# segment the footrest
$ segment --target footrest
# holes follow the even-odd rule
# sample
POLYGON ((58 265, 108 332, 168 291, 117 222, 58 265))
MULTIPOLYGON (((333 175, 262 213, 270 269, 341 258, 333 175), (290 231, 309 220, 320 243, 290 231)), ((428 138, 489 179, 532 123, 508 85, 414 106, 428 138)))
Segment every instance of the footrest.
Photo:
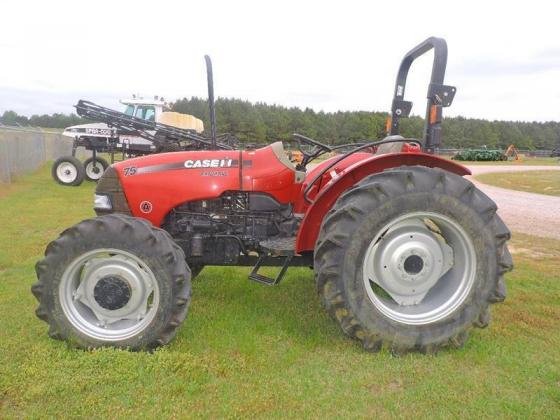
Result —
POLYGON ((263 262, 267 256, 267 254, 261 254, 249 276, 249 279, 265 285, 273 286, 278 284, 283 278, 292 258, 292 254, 285 257, 284 263, 276 278, 267 277, 258 273, 258 269, 259 270, 263 262))
POLYGON ((274 256, 293 256, 295 252, 295 237, 283 237, 281 238, 276 238, 263 241, 259 243, 260 246, 274 256))
POLYGON ((256 273, 252 272, 249 276, 250 279, 256 282, 267 285, 274 285, 278 284, 275 279, 256 273))

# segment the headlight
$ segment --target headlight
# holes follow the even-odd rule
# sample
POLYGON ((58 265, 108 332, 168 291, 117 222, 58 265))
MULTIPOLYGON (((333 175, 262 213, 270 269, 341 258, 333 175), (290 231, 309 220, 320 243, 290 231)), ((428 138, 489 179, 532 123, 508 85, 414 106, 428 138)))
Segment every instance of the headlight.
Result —
POLYGON ((94 194, 94 209, 97 210, 112 210, 112 206, 111 201, 108 195, 100 194, 94 194))

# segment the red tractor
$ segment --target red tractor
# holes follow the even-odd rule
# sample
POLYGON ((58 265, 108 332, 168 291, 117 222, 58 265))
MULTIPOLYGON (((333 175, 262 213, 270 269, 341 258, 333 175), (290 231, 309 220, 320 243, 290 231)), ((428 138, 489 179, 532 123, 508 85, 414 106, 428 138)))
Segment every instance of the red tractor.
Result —
MULTIPOLYGON (((442 108, 451 105, 456 88, 443 84, 447 55, 445 40, 431 37, 407 53, 399 69, 393 102, 389 136, 382 141, 367 141, 310 168, 309 162, 334 148, 300 135, 295 135, 304 159, 295 166, 287 157, 280 142, 255 150, 204 150, 171 152, 132 159, 109 166, 97 185, 94 208, 98 216, 70 227, 46 247, 45 256, 36 266, 38 281, 31 289, 39 302, 37 316, 48 323, 50 337, 69 341, 82 348, 105 346, 134 349, 149 349, 169 343, 186 316, 191 296, 191 280, 207 265, 254 267, 248 278, 266 285, 277 285, 289 266, 312 267, 322 302, 347 335, 360 341, 367 350, 376 351, 384 347, 398 353, 417 350, 424 352, 463 345, 471 327, 486 327, 490 319, 489 304, 505 300, 504 275, 513 265, 506 243, 511 233, 496 213, 496 204, 462 176, 470 174, 467 168, 432 154, 441 139, 442 108), (399 119, 408 116, 412 103, 404 100, 406 77, 414 59, 433 49, 434 58, 423 141, 400 137, 399 119), (276 279, 258 273, 261 266, 279 266, 276 279)), ((213 139, 215 131, 211 69, 209 65, 209 97, 213 139)))

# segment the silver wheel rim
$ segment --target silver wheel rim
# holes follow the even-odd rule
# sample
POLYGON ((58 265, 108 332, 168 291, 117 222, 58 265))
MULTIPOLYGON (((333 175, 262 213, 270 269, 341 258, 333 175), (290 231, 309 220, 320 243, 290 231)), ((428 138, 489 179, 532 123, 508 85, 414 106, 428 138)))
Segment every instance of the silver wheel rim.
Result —
POLYGON ((64 183, 70 183, 76 180, 78 172, 76 166, 69 162, 62 162, 57 166, 56 171, 57 177, 64 183))
POLYGON ((365 254, 363 264, 363 278, 368 297, 378 310, 393 321, 411 325, 423 325, 440 321, 456 311, 465 300, 473 286, 476 273, 476 256, 474 246, 470 237, 458 222, 442 214, 431 212, 415 212, 398 217, 383 227, 373 239, 365 254))
POLYGON ((104 248, 90 251, 73 260, 63 273, 59 286, 59 298, 62 309, 68 320, 78 331, 87 336, 101 341, 116 341, 125 340, 138 334, 146 328, 154 318, 159 306, 159 288, 154 275, 150 268, 136 256, 123 250, 104 248))
POLYGON ((91 179, 96 180, 100 179, 103 174, 104 170, 104 168, 102 164, 98 161, 95 162, 94 166, 93 161, 89 161, 85 168, 85 169, 87 176, 91 179))

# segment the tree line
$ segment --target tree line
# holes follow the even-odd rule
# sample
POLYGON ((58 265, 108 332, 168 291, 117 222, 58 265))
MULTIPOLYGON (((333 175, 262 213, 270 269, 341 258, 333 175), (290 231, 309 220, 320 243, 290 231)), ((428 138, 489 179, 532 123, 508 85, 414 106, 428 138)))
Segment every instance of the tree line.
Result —
POLYGON ((72 113, 72 114, 55 113, 50 115, 45 114, 43 115, 33 115, 30 117, 18 114, 14 111, 9 110, 4 112, 0 118, 0 123, 9 126, 34 127, 49 128, 64 128, 73 125, 82 124, 90 122, 72 113))
MULTIPOLYGON (((241 141, 267 143, 279 140, 289 140, 294 131, 329 144, 340 144, 368 139, 380 139, 385 136, 387 112, 343 111, 328 113, 321 111, 317 112, 309 108, 303 109, 251 102, 237 99, 219 98, 216 103, 217 132, 235 134, 241 141)), ((489 148, 499 148, 504 149, 513 144, 520 149, 552 149, 560 146, 560 122, 537 122, 493 121, 460 117, 447 117, 443 123, 443 148, 468 148, 485 146, 489 148)), ((174 111, 195 115, 204 121, 205 128, 209 128, 209 113, 206 99, 191 97, 176 101, 173 106, 174 111)), ((415 116, 401 120, 401 134, 406 137, 422 138, 424 120, 420 117, 415 116)))
MULTIPOLYGON (((340 144, 370 139, 382 139, 385 135, 386 121, 388 114, 383 112, 341 111, 330 113, 284 106, 226 98, 219 98, 216 102, 217 132, 234 134, 241 142, 260 143, 268 143, 280 140, 286 141, 291 139, 292 133, 297 132, 326 143, 340 144)), ((538 122, 492 121, 459 117, 444 118, 443 129, 443 148, 469 148, 482 146, 505 149, 508 145, 513 144, 520 149, 552 149, 560 146, 560 122, 538 122)), ((0 118, 0 124, 16 126, 30 126, 48 128, 60 128, 89 122, 74 114, 34 115, 30 117, 19 115, 13 111, 5 111, 0 118)), ((202 119, 208 132, 210 127, 208 105, 206 99, 195 97, 179 99, 171 106, 174 111, 193 115, 202 119)), ((401 120, 401 134, 407 137, 422 138, 423 119, 414 115, 413 117, 401 120)))

